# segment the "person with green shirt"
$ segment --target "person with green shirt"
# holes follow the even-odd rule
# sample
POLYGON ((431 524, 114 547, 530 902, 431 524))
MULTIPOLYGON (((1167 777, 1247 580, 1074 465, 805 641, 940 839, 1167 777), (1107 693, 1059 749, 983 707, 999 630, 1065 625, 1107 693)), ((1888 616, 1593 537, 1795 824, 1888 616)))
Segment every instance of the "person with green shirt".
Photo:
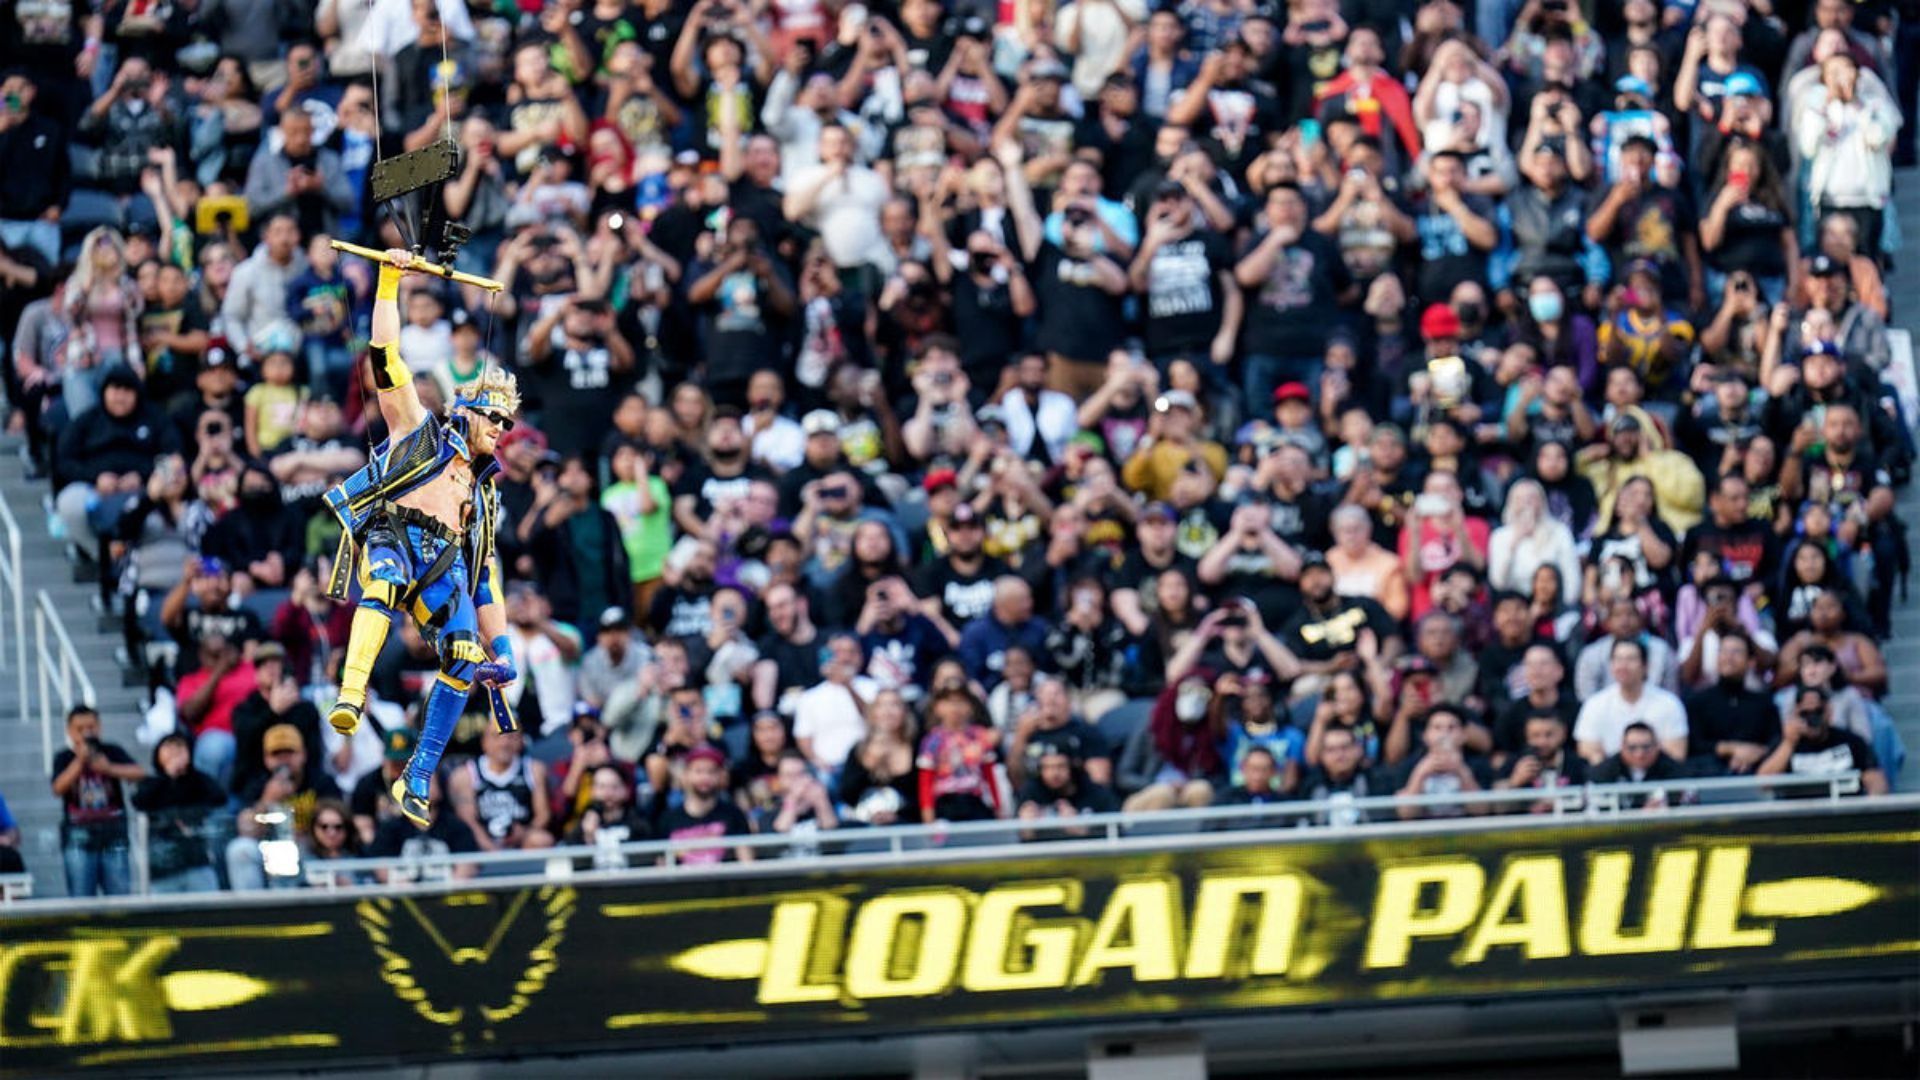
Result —
POLYGON ((610 463, 614 482, 603 491, 600 504, 618 523, 627 555, 633 590, 633 611, 649 611, 653 592, 660 583, 666 555, 674 543, 669 486, 666 481, 653 473, 653 451, 629 442, 616 446, 610 463))

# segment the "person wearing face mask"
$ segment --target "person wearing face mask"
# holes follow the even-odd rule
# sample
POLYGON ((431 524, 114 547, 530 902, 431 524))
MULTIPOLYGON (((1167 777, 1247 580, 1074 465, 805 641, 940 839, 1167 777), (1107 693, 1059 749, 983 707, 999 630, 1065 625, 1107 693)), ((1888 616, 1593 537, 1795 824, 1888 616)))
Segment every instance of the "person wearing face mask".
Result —
POLYGON ((1224 784, 1227 770, 1220 751, 1225 711, 1219 703, 1224 697, 1239 698, 1241 681, 1233 675, 1222 679, 1220 692, 1215 692, 1210 674, 1195 673, 1166 688, 1155 704, 1149 722, 1137 729, 1130 739, 1119 767, 1120 788, 1134 792, 1123 802, 1123 811, 1136 812, 1207 806, 1214 801, 1216 786, 1224 784))
POLYGON ((282 500, 278 484, 263 465, 248 463, 241 473, 239 508, 216 521, 203 537, 201 548, 203 555, 221 560, 240 571, 242 589, 280 589, 288 587, 302 561, 305 546, 303 522, 282 500))

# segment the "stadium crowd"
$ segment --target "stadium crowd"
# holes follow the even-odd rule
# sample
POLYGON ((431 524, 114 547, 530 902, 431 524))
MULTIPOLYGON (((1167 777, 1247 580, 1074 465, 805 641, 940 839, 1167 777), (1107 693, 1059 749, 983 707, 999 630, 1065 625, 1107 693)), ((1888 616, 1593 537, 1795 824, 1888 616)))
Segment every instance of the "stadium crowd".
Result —
POLYGON ((77 708, 51 772, 74 894, 127 890, 129 811, 146 812, 155 889, 263 888, 288 838, 307 855, 515 849, 642 838, 711 839, 683 862, 752 857, 726 837, 1303 799, 1539 789, 1537 805, 1401 806, 1399 817, 1545 809, 1555 788, 1591 782, 1861 770, 1866 794, 1884 793, 1904 754, 1885 708, 1890 607, 1909 560, 1892 493, 1913 471, 1912 422, 1887 371, 1893 166, 1912 161, 1920 8, 1913 0, 1182 0, 1153 8, 1135 0, 0 0, 0 328, 10 339, 4 386, 55 525, 126 626, 124 661, 154 692, 138 755, 99 736, 99 716, 77 708), (408 757, 433 651, 408 624, 387 643, 366 725, 348 739, 323 724, 352 610, 323 596, 340 527, 318 498, 385 437, 364 356, 373 267, 327 242, 442 246, 431 203, 374 205, 367 178, 376 161, 451 138, 461 154, 439 203, 470 231, 453 265, 507 283, 499 295, 410 276, 400 350, 434 408, 493 363, 516 372, 529 408, 500 449, 501 540, 523 736, 492 733, 477 697, 439 781, 439 818, 424 835, 398 819, 385 789, 408 757))

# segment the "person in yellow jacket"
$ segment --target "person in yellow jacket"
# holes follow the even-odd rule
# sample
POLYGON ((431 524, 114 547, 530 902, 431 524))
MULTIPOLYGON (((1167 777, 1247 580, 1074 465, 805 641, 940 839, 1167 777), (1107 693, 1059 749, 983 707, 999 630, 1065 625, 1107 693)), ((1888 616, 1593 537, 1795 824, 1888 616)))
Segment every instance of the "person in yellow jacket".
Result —
POLYGON ((1631 412, 1615 416, 1607 426, 1607 442, 1581 450, 1581 471, 1591 483, 1597 496, 1600 521, 1610 520, 1614 501, 1621 488, 1632 478, 1645 475, 1653 485, 1657 513, 1677 535, 1682 535, 1701 520, 1705 497, 1705 479, 1691 458, 1679 451, 1652 447, 1646 438, 1640 418, 1631 412))
POLYGON ((1200 413, 1198 402, 1189 391, 1174 389, 1164 394, 1156 401, 1149 429, 1123 467, 1122 480, 1128 489, 1144 492, 1149 500, 1164 501, 1169 499, 1175 481, 1181 473, 1197 464, 1209 469, 1217 483, 1223 478, 1228 462, 1227 451, 1218 444, 1199 437, 1200 413))

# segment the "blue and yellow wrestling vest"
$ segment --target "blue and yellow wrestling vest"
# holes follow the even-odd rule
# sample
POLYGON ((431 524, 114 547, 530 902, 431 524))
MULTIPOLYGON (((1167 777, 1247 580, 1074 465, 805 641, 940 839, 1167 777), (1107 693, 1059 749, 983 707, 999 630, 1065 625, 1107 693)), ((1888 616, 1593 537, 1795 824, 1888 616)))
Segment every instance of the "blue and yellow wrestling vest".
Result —
POLYGON ((500 467, 491 455, 474 460, 466 444, 466 418, 458 413, 442 423, 429 418, 395 442, 390 437, 375 448, 367 465, 325 493, 324 501, 343 526, 328 585, 327 596, 345 602, 366 531, 388 503, 416 489, 438 475, 457 456, 470 458, 474 466, 472 501, 473 521, 464 538, 470 588, 475 594, 491 572, 498 515, 498 493, 491 480, 500 467))

